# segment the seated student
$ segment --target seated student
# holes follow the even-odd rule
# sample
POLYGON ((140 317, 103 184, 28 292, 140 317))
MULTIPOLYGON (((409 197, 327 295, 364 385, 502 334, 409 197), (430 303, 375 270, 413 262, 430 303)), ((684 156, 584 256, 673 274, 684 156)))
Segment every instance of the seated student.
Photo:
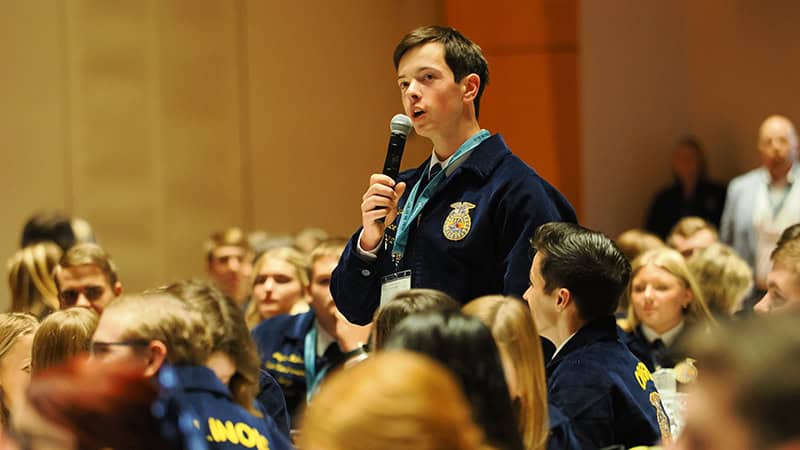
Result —
POLYGON ((739 257, 731 247, 721 243, 715 243, 693 255, 688 261, 689 268, 692 273, 712 315, 721 318, 729 318, 742 309, 745 298, 753 286, 753 274, 752 270, 743 259, 739 257))
POLYGON ((329 288, 330 278, 345 244, 343 240, 334 239, 322 243, 311 253, 311 283, 307 290, 310 300, 311 311, 295 315, 284 314, 265 321, 251 331, 257 345, 262 364, 277 380, 283 389, 289 413, 292 418, 314 393, 325 376, 353 355, 364 351, 358 344, 353 348, 342 348, 343 344, 339 338, 339 316, 329 288))
POLYGON ((702 374, 691 388, 688 398, 683 429, 673 450, 699 450, 722 449, 728 450, 777 449, 789 450, 800 448, 800 429, 797 416, 797 406, 800 401, 800 359, 797 354, 800 347, 800 329, 797 325, 797 317, 789 315, 784 317, 752 318, 715 330, 712 336, 699 335, 689 342, 691 350, 703 364, 702 374))
POLYGON ((52 278, 53 271, 62 255, 61 249, 55 244, 51 242, 39 242, 25 247, 17 251, 7 262, 8 279, 11 296, 11 312, 30 313, 40 319, 59 309, 58 290, 52 278))
POLYGON ((714 225, 699 217, 685 217, 678 222, 672 229, 666 241, 669 246, 675 249, 683 255, 687 259, 693 255, 696 251, 701 250, 712 244, 719 241, 718 231, 714 225))
POLYGON ((302 449, 349 450, 403 450, 414 449, 437 450, 484 450, 483 434, 473 421, 469 405, 452 374, 438 363, 424 356, 408 352, 390 351, 370 358, 352 369, 335 374, 325 384, 324 388, 309 406, 304 416, 297 444, 302 449))
POLYGON ((701 291, 685 260, 677 251, 665 248, 644 253, 634 261, 632 268, 632 278, 628 289, 631 300, 627 320, 619 324, 625 333, 623 340, 633 354, 652 371, 659 367, 672 368, 688 356, 678 350, 678 344, 692 328, 698 327, 704 330, 715 322, 706 304, 701 291))
POLYGON ((171 365, 187 403, 193 407, 200 419, 195 425, 208 437, 209 449, 259 448, 282 449, 292 448, 288 440, 269 417, 257 418, 233 400, 230 390, 215 374, 212 370, 204 366, 212 354, 213 347, 212 337, 207 325, 207 318, 186 302, 168 293, 159 292, 137 296, 121 297, 109 304, 100 319, 91 344, 93 359, 105 364, 133 364, 147 377, 155 377, 166 362, 171 365))
POLYGON ((373 350, 378 351, 383 349, 392 331, 405 318, 413 314, 435 311, 458 311, 462 306, 446 293, 437 290, 417 288, 400 292, 388 303, 377 310, 375 314, 372 341, 373 350))
POLYGON ((283 314, 296 314, 308 311, 309 306, 305 297, 309 284, 308 264, 307 257, 297 250, 291 247, 278 247, 270 250, 259 257, 254 264, 253 275, 254 279, 251 297, 246 309, 245 318, 248 327, 252 329, 264 320, 283 314))
POLYGON ((615 239, 615 243, 623 253, 630 263, 638 256, 646 251, 667 246, 658 236, 649 232, 639 229, 630 229, 622 233, 615 239))
POLYGON ((475 421, 483 429, 488 444, 499 450, 520 450, 524 448, 517 424, 499 352, 491 333, 477 318, 466 316, 457 311, 421 313, 409 316, 398 324, 391 334, 385 348, 389 350, 411 350, 430 356, 447 367, 454 373, 471 405, 475 421))
POLYGON ((525 449, 580 449, 569 422, 559 409, 548 403, 543 357, 538 332, 528 307, 517 298, 498 296, 484 296, 468 303, 461 309, 465 314, 479 318, 490 330, 498 346, 513 404, 516 406, 517 418, 525 449))
POLYGON ((32 343, 34 334, 38 325, 37 319, 32 315, 20 313, 0 313, 0 426, 8 426, 9 418, 14 415, 23 402, 24 394, 30 379, 30 364, 32 343))
POLYGON ((54 312, 42 321, 37 329, 33 339, 31 357, 31 374, 35 375, 51 367, 57 366, 78 355, 89 352, 91 339, 98 322, 98 316, 93 310, 82 308, 70 308, 70 309, 54 312))
POLYGON ((194 438, 202 440, 203 447, 187 446, 191 433, 169 435, 162 433, 164 422, 153 415, 153 405, 159 396, 159 385, 144 377, 140 370, 123 365, 100 365, 91 363, 82 357, 60 366, 51 368, 33 378, 27 393, 27 402, 16 417, 10 434, 23 449, 95 450, 99 449, 130 450, 152 449, 167 450, 206 450, 205 436, 199 436, 199 431, 190 426, 189 432, 194 431, 194 438))
POLYGON ((57 288, 60 302, 60 310, 75 306, 94 309, 97 314, 102 314, 104 307, 113 299, 122 293, 122 285, 118 279, 116 268, 108 255, 99 245, 85 243, 76 245, 65 252, 55 269, 53 277, 57 288))
POLYGON ((781 238, 780 243, 771 253, 772 267, 767 277, 767 292, 754 308, 757 313, 764 314, 779 314, 800 312, 800 237, 785 239, 781 238))
POLYGON ((283 393, 276 380, 265 371, 260 369, 260 361, 256 346, 243 319, 243 313, 236 304, 208 282, 197 280, 185 280, 168 285, 159 289, 175 296, 203 315, 212 338, 211 355, 205 363, 229 389, 235 402, 257 417, 262 417, 261 408, 275 421, 278 427, 288 437, 290 433, 288 411, 283 393), (254 406, 254 397, 259 401, 254 406))
POLYGON ((205 244, 207 274, 227 298, 231 299, 234 303, 243 308, 250 295, 250 277, 252 272, 253 252, 247 239, 247 235, 239 228, 233 227, 225 230, 213 233, 205 244))
POLYGON ((598 448, 618 444, 628 447, 653 444, 662 439, 670 440, 669 425, 650 373, 619 339, 613 313, 630 277, 630 266, 625 257, 608 237, 576 225, 564 223, 548 223, 540 227, 531 242, 536 252, 530 272, 530 286, 525 295, 540 332, 558 346, 555 355, 545 366, 549 400, 563 412, 571 421, 582 448, 598 448))

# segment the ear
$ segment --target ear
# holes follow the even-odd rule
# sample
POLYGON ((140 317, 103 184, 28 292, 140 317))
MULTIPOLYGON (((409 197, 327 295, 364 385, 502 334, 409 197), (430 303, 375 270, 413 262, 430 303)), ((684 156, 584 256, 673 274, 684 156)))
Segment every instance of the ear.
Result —
POLYGON ((688 287, 685 291, 685 296, 684 301, 682 305, 683 309, 687 309, 689 305, 693 300, 694 302, 694 295, 690 288, 689 290, 688 287))
POLYGON ((117 281, 114 286, 113 289, 115 296, 117 296, 121 295, 122 291, 122 286, 120 282, 118 281, 117 281))
POLYGON ((560 312, 564 311, 572 302, 571 293, 568 289, 564 288, 559 288, 555 297, 555 305, 556 309, 560 312))
POLYGON ((144 373, 145 377, 149 378, 155 375, 163 364, 167 357, 167 349, 165 344, 161 341, 153 340, 148 345, 148 355, 147 364, 144 373))
POLYGON ((462 79, 464 93, 463 96, 463 100, 466 102, 472 103, 478 95, 479 90, 481 81, 479 76, 474 73, 465 76, 463 80, 462 79))

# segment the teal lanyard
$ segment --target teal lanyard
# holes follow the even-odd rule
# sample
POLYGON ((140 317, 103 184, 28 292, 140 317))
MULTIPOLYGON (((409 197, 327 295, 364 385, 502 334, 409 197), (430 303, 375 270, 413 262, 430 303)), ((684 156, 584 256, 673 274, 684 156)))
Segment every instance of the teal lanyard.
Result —
POLYGON ((476 147, 491 136, 487 130, 483 129, 473 135, 458 148, 444 168, 431 179, 418 196, 419 187, 424 177, 420 177, 420 179, 414 186, 403 209, 403 213, 400 217, 392 252, 392 257, 397 266, 402 259, 407 245, 409 229, 411 225, 428 202, 438 186, 445 177, 446 169, 465 154, 476 147))
POLYGON ((319 385, 327 372, 329 367, 326 367, 318 373, 316 370, 316 359, 317 355, 316 348, 318 332, 316 322, 305 336, 304 345, 304 358, 306 385, 306 400, 309 402, 318 389, 319 385))

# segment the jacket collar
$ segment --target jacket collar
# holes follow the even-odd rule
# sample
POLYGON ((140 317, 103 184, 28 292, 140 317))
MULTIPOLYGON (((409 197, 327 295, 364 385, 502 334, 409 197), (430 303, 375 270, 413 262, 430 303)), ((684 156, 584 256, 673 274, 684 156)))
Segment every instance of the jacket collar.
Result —
POLYGON ((584 325, 558 352, 554 357, 547 365, 548 369, 552 366, 556 365, 568 355, 596 342, 605 341, 618 341, 618 333, 616 323, 614 317, 610 315, 609 316, 597 319, 584 325))
POLYGON ((203 366, 172 366, 178 378, 180 388, 185 391, 205 391, 231 398, 230 392, 228 388, 214 373, 211 369, 203 366))
POLYGON ((313 310, 308 310, 310 311, 301 314, 295 315, 291 324, 286 333, 287 338, 295 340, 303 340, 313 325, 315 317, 313 310))

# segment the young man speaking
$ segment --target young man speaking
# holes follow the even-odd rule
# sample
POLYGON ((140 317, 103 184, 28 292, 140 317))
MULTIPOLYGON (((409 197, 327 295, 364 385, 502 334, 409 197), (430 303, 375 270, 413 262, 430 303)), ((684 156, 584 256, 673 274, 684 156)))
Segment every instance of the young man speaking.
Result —
POLYGON ((332 278, 333 295, 341 312, 352 322, 362 324, 370 321, 376 308, 399 291, 411 288, 429 288, 441 290, 463 303, 482 295, 502 293, 521 297, 528 285, 527 277, 531 262, 529 240, 539 225, 554 221, 576 222, 574 210, 563 196, 510 151, 500 135, 493 135, 478 125, 480 99, 488 80, 488 65, 479 47, 452 28, 429 26, 416 29, 405 36, 395 49, 394 59, 404 112, 411 118, 415 131, 433 143, 432 155, 417 168, 400 174, 397 182, 382 174, 373 174, 361 203, 362 225, 350 241, 332 278))

